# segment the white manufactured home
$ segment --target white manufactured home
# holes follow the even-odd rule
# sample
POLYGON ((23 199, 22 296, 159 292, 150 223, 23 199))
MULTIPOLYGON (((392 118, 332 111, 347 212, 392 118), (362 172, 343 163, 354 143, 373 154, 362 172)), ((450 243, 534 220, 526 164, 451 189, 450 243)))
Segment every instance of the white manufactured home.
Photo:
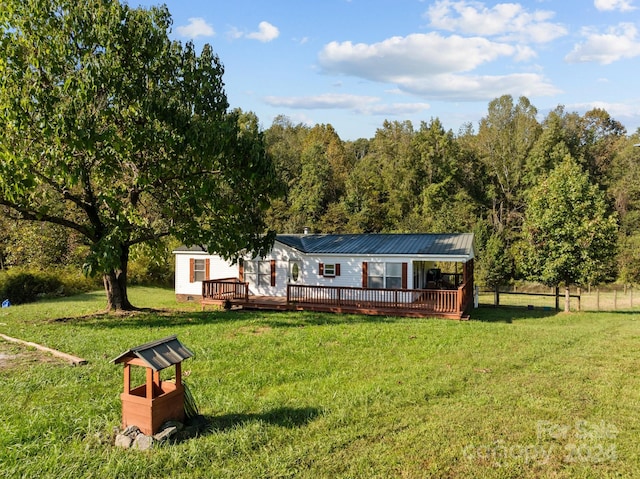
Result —
POLYGON ((235 304, 246 308, 259 306, 268 309, 306 309, 377 314, 462 316, 472 302, 474 249, 472 234, 306 234, 302 235, 278 235, 270 252, 263 257, 243 257, 235 265, 199 247, 181 247, 174 251, 176 259, 175 289, 178 300, 198 300, 205 304, 235 304))

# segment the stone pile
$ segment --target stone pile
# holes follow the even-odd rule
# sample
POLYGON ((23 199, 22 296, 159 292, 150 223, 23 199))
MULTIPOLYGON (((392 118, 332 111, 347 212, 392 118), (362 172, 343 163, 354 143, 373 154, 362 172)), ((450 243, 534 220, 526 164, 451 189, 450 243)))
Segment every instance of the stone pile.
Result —
POLYGON ((144 435, 137 426, 133 425, 116 434, 114 446, 126 449, 146 450, 172 442, 176 442, 188 439, 196 436, 205 429, 207 422, 201 415, 188 421, 190 422, 186 425, 176 421, 169 421, 161 426, 160 430, 154 435, 144 435))

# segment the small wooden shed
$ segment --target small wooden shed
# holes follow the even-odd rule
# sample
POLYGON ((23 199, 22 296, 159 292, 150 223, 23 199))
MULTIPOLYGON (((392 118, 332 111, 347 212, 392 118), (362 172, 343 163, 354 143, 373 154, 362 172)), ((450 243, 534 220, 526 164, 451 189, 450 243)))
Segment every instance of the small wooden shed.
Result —
POLYGON ((155 434, 165 421, 174 420, 182 422, 184 418, 184 389, 181 378, 182 374, 181 365, 182 361, 193 356, 192 352, 181 343, 175 335, 132 348, 111 361, 124 364, 124 390, 121 395, 122 405, 122 424, 124 428, 135 425, 140 429, 143 434, 150 435, 155 434), (131 366, 138 366, 146 368, 146 383, 132 388, 131 383, 131 366), (175 365, 175 381, 161 381, 160 376, 160 371, 175 365))

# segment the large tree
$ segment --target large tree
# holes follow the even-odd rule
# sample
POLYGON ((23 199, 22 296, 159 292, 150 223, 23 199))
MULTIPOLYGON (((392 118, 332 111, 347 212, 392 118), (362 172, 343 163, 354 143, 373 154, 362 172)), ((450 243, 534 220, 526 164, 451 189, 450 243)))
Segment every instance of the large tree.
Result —
POLYGON ((267 247, 274 236, 266 232, 263 216, 272 194, 279 191, 271 161, 265 153, 257 122, 246 121, 239 112, 229 110, 222 79, 223 66, 208 44, 197 55, 192 44, 183 45, 168 38, 172 20, 166 7, 132 8, 115 0, 5 0, 0 11, 0 190, 0 202, 16 219, 56 223, 81 233, 91 250, 86 262, 86 272, 103 275, 109 309, 131 309, 127 293, 127 265, 131 246, 171 235, 188 244, 201 244, 228 258, 242 250, 260 251, 267 247))
POLYGON ((565 311, 569 309, 568 287, 572 284, 586 285, 595 284, 611 279, 615 263, 617 223, 615 214, 610 212, 603 192, 595 185, 590 182, 589 176, 571 156, 567 155, 564 161, 551 171, 549 176, 529 191, 529 201, 523 229, 524 237, 524 262, 529 278, 550 286, 565 284, 566 294, 565 311))
MULTIPOLYGON (((526 97, 519 97, 517 104, 509 94, 490 101, 487 116, 481 119, 476 140, 479 156, 486 169, 490 182, 487 188, 487 196, 491 200, 492 220, 495 231, 509 234, 521 224, 524 206, 522 195, 527 158, 540 132, 540 126, 536 120, 537 110, 526 97)), ((512 238, 506 235, 505 239, 509 242, 512 238)))

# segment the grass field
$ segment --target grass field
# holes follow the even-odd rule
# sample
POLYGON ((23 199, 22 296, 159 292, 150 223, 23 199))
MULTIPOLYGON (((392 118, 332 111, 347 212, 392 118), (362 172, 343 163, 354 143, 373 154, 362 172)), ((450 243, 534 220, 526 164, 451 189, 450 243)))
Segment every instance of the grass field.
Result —
POLYGON ((558 314, 542 311, 480 309, 467 321, 373 317, 295 313, 201 312, 194 307, 178 310, 170 290, 132 287, 131 300, 140 307, 175 308, 171 311, 118 316, 89 315, 104 307, 102 292, 0 309, 0 333, 38 343, 87 359, 88 365, 74 367, 0 340, 0 352, 7 360, 0 362, 0 471, 4 477, 85 478, 202 478, 219 477, 388 478, 464 477, 483 478, 565 478, 640 477, 640 354, 640 312, 558 314), (210 427, 200 437, 144 452, 115 448, 109 439, 120 420, 121 367, 109 361, 130 347, 175 333, 196 355, 182 365, 189 374, 187 380, 210 427))
MULTIPOLYGON (((625 290, 605 289, 600 290, 595 288, 590 290, 584 289, 580 291, 572 287, 571 291, 570 306, 571 311, 640 311, 640 292, 630 288, 625 290), (576 296, 580 295, 580 301, 576 296)), ((544 291, 547 296, 506 293, 500 293, 500 306, 527 307, 537 309, 555 309, 555 297, 552 289, 544 291)), ((481 291, 479 295, 479 304, 483 306, 492 306, 496 303, 494 293, 489 291, 481 291)), ((559 305, 560 310, 564 310, 564 290, 560 290, 559 305)))

